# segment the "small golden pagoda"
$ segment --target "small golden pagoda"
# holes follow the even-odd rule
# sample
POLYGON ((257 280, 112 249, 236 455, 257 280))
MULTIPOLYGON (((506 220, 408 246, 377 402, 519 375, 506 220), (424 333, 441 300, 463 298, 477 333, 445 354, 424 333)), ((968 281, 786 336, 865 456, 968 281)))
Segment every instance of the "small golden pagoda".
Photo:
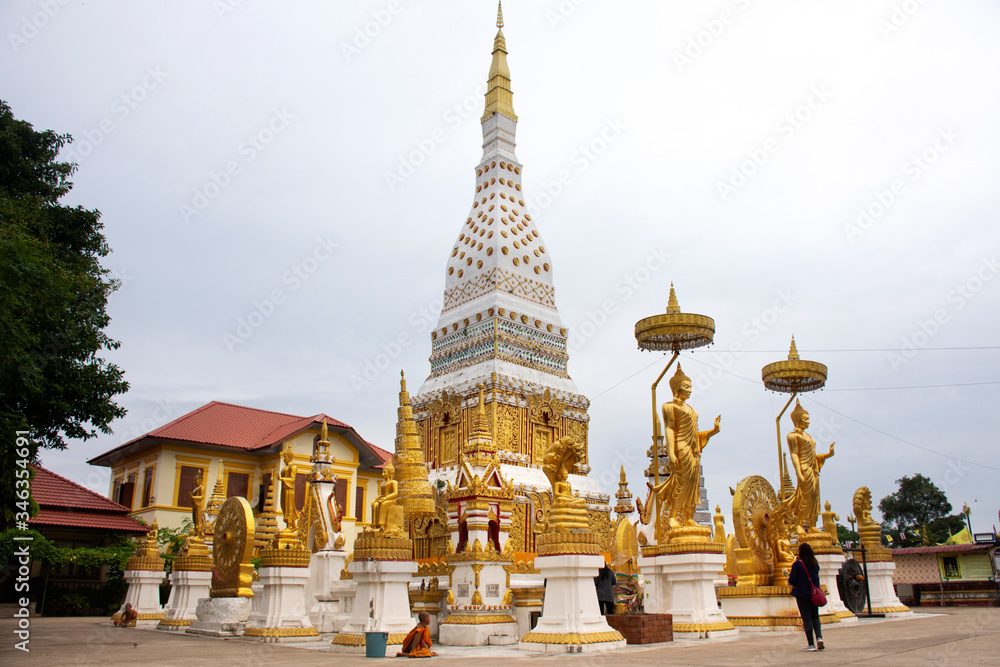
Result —
POLYGON ((404 518, 407 522, 412 518, 435 514, 435 494, 428 480, 428 473, 420 438, 413 417, 413 412, 406 386, 405 376, 401 370, 398 415, 393 463, 395 478, 399 484, 399 503, 404 509, 404 518))

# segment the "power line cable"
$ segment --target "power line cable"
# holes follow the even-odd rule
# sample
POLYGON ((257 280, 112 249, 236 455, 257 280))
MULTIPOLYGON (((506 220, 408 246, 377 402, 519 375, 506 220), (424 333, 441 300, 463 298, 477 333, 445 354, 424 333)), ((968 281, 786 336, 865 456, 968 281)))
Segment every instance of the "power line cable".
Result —
MULTIPOLYGON (((946 458, 986 469, 1000 471, 1000 468, 952 456, 898 437, 869 425, 825 405, 814 398, 810 397, 816 404, 838 415, 884 436, 905 444, 946 458)), ((710 367, 732 376, 752 383, 756 385, 763 385, 763 382, 742 376, 725 370, 690 356, 688 360, 710 367)), ((659 358, 652 363, 645 366, 594 397, 595 398, 607 392, 661 361, 659 358)), ((988 382, 986 383, 965 383, 958 385, 938 385, 941 386, 971 386, 985 384, 999 384, 995 382, 988 382)), ((930 385, 926 388, 935 388, 939 386, 930 385)), ((899 387, 903 388, 919 388, 917 387, 899 387)))

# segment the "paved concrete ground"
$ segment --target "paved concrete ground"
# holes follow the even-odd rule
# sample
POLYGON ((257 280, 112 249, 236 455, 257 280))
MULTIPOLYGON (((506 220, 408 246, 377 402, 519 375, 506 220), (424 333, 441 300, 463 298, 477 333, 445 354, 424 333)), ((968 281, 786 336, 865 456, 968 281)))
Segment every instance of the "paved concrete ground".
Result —
MULTIPOLYGON (((699 642, 676 642, 645 647, 632 647, 610 654, 584 654, 538 657, 506 647, 481 648, 439 647, 436 662, 512 663, 543 659, 556 664, 593 665, 624 665, 657 664, 712 666, 735 665, 746 667, 795 664, 916 666, 921 665, 1000 665, 1000 608, 925 608, 909 619, 862 620, 855 626, 828 627, 824 633, 828 648, 824 652, 800 653, 805 641, 802 633, 747 633, 737 638, 699 642)), ((16 622, 7 615, 0 619, 0 665, 210 665, 223 666, 292 665, 296 666, 376 664, 363 657, 325 652, 328 641, 310 648, 256 644, 243 640, 183 636, 149 630, 110 628, 102 618, 31 618, 29 653, 14 649, 16 622)))

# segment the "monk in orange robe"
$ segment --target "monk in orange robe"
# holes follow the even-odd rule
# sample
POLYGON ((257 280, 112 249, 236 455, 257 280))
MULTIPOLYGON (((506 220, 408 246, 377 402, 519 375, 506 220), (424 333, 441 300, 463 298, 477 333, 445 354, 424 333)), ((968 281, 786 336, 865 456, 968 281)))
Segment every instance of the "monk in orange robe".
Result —
POLYGON ((432 645, 431 636, 429 628, 430 614, 423 610, 418 616, 418 624, 406 636, 402 645, 402 649, 395 657, 426 658, 438 655, 430 650, 432 645))

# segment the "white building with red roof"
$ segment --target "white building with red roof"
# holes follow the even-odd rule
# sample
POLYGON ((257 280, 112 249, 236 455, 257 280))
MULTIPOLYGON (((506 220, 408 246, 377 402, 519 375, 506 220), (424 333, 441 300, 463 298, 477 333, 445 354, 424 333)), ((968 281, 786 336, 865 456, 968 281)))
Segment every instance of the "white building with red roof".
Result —
POLYGON ((281 517, 276 484, 282 449, 287 442, 294 453, 297 468, 296 500, 300 508, 304 498, 306 481, 312 469, 310 462, 313 445, 325 419, 329 430, 330 450, 335 459, 336 500, 343 509, 345 538, 352 544, 356 525, 370 522, 370 502, 376 497, 383 464, 392 454, 366 441, 351 426, 327 415, 299 416, 214 401, 90 460, 90 464, 111 468, 109 497, 149 524, 157 521, 160 527, 177 528, 191 515, 191 493, 198 471, 202 473, 207 495, 211 494, 210 505, 235 495, 246 497, 258 517, 263 510, 268 487, 274 495, 275 512, 281 517))

